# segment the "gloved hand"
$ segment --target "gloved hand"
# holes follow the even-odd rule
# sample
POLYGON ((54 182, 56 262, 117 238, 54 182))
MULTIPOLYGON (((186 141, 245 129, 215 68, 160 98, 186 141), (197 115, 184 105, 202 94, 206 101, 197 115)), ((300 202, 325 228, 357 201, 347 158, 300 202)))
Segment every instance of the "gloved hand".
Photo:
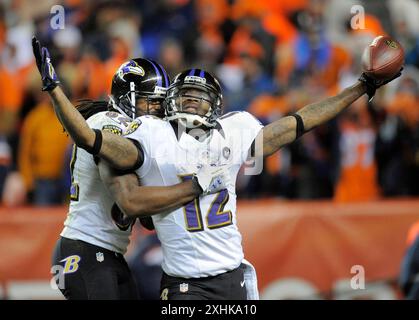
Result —
POLYGON ((358 80, 366 84, 367 90, 366 92, 368 96, 368 101, 371 102, 375 94, 376 90, 377 89, 382 86, 388 83, 401 76, 403 68, 403 66, 398 73, 396 75, 389 79, 385 80, 378 80, 374 79, 366 74, 367 73, 362 73, 359 79, 358 80))
POLYGON ((34 35, 32 39, 32 45, 33 51, 38 69, 41 75, 43 85, 42 90, 45 91, 50 91, 54 89, 60 82, 58 79, 57 75, 51 62, 49 53, 47 47, 42 47, 34 35))
POLYGON ((226 189, 231 182, 230 172, 229 171, 229 167, 225 165, 219 166, 203 165, 193 177, 197 182, 202 190, 202 195, 206 195, 216 193, 224 189, 226 189))

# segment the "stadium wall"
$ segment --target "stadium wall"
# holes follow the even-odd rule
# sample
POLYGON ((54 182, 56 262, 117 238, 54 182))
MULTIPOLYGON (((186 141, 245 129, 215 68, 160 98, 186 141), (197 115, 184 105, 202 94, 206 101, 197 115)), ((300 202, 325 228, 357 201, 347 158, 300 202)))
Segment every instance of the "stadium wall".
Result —
MULTIPOLYGON (((256 201, 240 201, 238 207, 238 223, 243 236, 243 244, 246 257, 257 269, 259 289, 262 299, 396 299, 401 297, 396 285, 401 263, 406 247, 406 238, 409 227, 419 219, 419 200, 389 200, 365 203, 339 204, 331 202, 294 202, 275 200, 260 200, 256 201)), ((64 206, 55 208, 26 208, 12 209, 0 208, 0 299, 62 299, 60 292, 51 288, 50 260, 52 251, 63 224, 67 210, 64 206)))

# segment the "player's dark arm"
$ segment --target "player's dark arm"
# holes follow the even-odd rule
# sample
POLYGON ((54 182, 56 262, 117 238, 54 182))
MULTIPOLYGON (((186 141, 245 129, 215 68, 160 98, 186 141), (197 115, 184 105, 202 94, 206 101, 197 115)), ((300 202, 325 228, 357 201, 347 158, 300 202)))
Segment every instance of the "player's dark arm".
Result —
POLYGON ((121 175, 117 175, 117 173, 104 163, 100 162, 99 167, 100 175, 103 182, 107 186, 119 208, 128 216, 143 217, 165 212, 169 212, 174 210, 193 200, 203 192, 194 179, 171 186, 157 187, 159 186, 140 186, 138 178, 136 174, 132 173, 121 175))
POLYGON ((296 112, 296 116, 286 116, 264 127, 259 136, 259 140, 262 135, 263 146, 263 156, 269 156, 278 150, 283 146, 292 142, 298 137, 299 132, 302 134, 332 119, 361 96, 366 93, 366 85, 362 82, 358 82, 352 86, 345 89, 337 95, 312 104, 307 105, 296 112), (296 128, 303 125, 303 129, 296 128), (299 125, 298 121, 303 121, 299 125))
MULTIPOLYGON (((52 101, 56 115, 65 129, 72 138, 77 146, 89 150, 93 150, 95 145, 96 135, 95 131, 90 128, 83 117, 69 100, 60 87, 58 86, 48 92, 52 101)), ((139 151, 132 141, 106 131, 101 131, 102 139, 100 150, 97 155, 106 160, 112 166, 118 169, 130 169, 137 163, 139 151)))
POLYGON ((38 69, 41 76, 43 85, 42 90, 48 92, 52 101, 56 115, 65 129, 77 145, 95 155, 98 155, 106 160, 114 167, 120 169, 130 169, 137 165, 142 154, 139 154, 139 150, 134 143, 119 136, 114 135, 109 132, 94 131, 89 127, 84 119, 69 100, 59 86, 60 82, 52 64, 47 48, 41 46, 37 39, 33 36, 32 41, 33 51, 38 69))

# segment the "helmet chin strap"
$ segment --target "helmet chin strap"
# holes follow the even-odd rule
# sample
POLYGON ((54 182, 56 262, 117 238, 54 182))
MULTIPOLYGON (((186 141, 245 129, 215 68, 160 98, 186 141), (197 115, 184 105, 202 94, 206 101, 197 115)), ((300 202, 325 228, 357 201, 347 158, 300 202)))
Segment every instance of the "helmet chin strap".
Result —
POLYGON ((205 119, 202 117, 198 115, 190 114, 180 112, 170 116, 165 117, 168 121, 177 120, 184 126, 187 128, 195 128, 199 127, 203 125, 209 128, 215 127, 215 123, 210 123, 205 119))

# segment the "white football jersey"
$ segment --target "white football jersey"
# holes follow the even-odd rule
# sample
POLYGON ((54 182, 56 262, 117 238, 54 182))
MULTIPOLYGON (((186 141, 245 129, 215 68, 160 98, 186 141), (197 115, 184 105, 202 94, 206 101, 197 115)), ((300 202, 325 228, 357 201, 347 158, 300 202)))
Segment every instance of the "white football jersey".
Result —
MULTIPOLYGON (((126 252, 134 218, 127 221, 119 220, 118 210, 114 210, 114 219, 112 216, 112 209, 115 202, 100 178, 98 167, 93 156, 83 149, 74 146, 70 165, 72 174, 72 182, 70 194, 70 204, 67 218, 64 223, 64 228, 60 236, 72 239, 79 240, 116 252, 123 254, 126 252)), ((90 117, 87 122, 91 128, 110 131, 110 132, 121 135, 128 125, 131 120, 117 112, 109 111, 98 113, 90 117)))
POLYGON ((124 135, 141 143, 145 157, 143 165, 137 171, 143 185, 152 186, 170 186, 190 178, 202 164, 209 162, 216 165, 228 164, 232 181, 228 188, 218 193, 201 197, 172 212, 159 214, 152 217, 159 238, 162 244, 164 258, 162 266, 164 272, 172 276, 188 278, 196 278, 216 275, 237 268, 243 260, 243 251, 241 243, 241 235, 236 224, 236 204, 235 181, 241 165, 246 161, 252 143, 262 127, 259 121, 247 112, 233 112, 225 115, 217 120, 218 124, 202 143, 194 138, 192 132, 180 134, 179 140, 175 129, 170 122, 148 116, 137 118, 130 126, 124 135))

